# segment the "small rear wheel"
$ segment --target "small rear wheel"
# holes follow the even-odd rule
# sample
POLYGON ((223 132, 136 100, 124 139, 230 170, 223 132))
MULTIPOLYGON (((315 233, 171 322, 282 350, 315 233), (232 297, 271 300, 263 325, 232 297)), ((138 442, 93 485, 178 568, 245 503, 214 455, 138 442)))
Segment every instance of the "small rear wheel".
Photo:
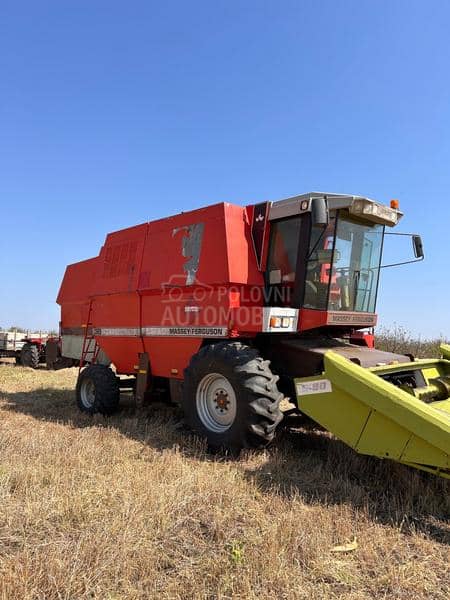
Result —
POLYGON ((22 348, 20 358, 20 362, 22 366, 29 367, 34 369, 38 368, 40 362, 39 349, 35 344, 25 343, 22 348))
POLYGON ((182 404, 187 425, 194 431, 207 439, 209 447, 214 450, 228 450, 234 454, 245 448, 263 447, 273 440, 276 428, 282 419, 280 404, 283 397, 277 387, 278 376, 274 375, 270 369, 269 362, 262 359, 256 350, 239 342, 223 342, 206 346, 193 356, 185 372, 182 404))
POLYGON ((79 409, 83 412, 91 414, 101 413, 106 415, 114 413, 118 408, 120 397, 120 389, 116 376, 110 368, 103 365, 90 365, 82 370, 78 378, 76 388, 76 398, 79 409))

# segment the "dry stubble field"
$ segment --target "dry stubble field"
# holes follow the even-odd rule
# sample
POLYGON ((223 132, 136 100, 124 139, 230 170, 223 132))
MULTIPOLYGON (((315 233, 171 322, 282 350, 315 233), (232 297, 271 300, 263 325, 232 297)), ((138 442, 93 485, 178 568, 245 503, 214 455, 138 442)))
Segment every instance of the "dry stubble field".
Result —
POLYGON ((0 369, 0 598, 11 600, 71 598, 133 599, 138 598, 200 599, 251 598, 347 598, 362 600, 366 598, 449 598, 449 483, 394 464, 360 457, 324 433, 284 431, 273 448, 261 453, 250 453, 235 461, 208 456, 202 443, 179 429, 180 416, 173 407, 154 406, 138 418, 127 405, 113 418, 81 416, 74 404, 75 369, 53 372, 2 365, 0 369), (334 547, 355 540, 359 546, 352 552, 333 552, 334 547))

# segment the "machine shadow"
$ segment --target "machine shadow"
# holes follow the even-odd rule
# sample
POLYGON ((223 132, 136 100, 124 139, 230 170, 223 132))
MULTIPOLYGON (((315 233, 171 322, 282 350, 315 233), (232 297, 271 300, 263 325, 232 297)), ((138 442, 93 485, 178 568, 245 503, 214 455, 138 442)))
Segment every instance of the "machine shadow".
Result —
POLYGON ((450 481, 419 471, 394 462, 360 455, 325 431, 285 428, 279 436, 276 444, 268 454, 267 461, 259 467, 246 471, 246 477, 267 494, 280 495, 288 499, 299 498, 307 504, 330 506, 335 505, 348 505, 363 512, 376 522, 397 527, 405 534, 420 532, 427 537, 444 544, 450 545, 450 481))
POLYGON ((201 449, 206 450, 206 445, 201 443, 193 436, 182 435, 180 430, 184 429, 180 411, 175 407, 162 402, 155 402, 139 410, 136 410, 132 396, 122 393, 119 411, 112 416, 92 415, 80 412, 76 404, 74 389, 43 388, 25 392, 0 392, 1 409, 28 415, 37 420, 57 423, 75 428, 88 428, 92 427, 114 429, 126 437, 150 446, 155 449, 162 450, 179 445, 181 450, 187 454, 196 456, 200 454, 201 449))
POLYGON ((139 411, 135 410, 132 397, 122 394, 120 412, 110 417, 82 414, 76 405, 74 391, 51 388, 45 388, 26 392, 2 393, 1 409, 22 413, 40 421, 46 421, 77 428, 102 427, 114 429, 126 437, 157 450, 176 448, 186 456, 200 461, 236 461, 246 478, 264 494, 282 496, 288 499, 298 498, 310 505, 348 505, 355 509, 364 511, 374 521, 398 527, 405 534, 418 532, 443 544, 450 544, 450 527, 448 520, 450 513, 449 482, 395 463, 359 455, 326 432, 311 430, 282 428, 275 444, 265 452, 257 467, 249 467, 254 461, 244 454, 240 459, 208 454, 206 444, 185 430, 179 408, 158 402, 152 403, 139 411))

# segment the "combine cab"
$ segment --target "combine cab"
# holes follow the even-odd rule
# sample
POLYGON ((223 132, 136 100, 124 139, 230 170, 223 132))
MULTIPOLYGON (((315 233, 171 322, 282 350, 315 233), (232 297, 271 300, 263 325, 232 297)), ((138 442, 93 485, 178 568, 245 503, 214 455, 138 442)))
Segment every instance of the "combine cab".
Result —
MULTIPOLYGON (((391 459, 446 477, 450 477, 450 349, 444 346, 441 359, 417 360, 413 357, 382 352, 374 348, 371 330, 378 320, 375 311, 385 231, 397 225, 402 215, 395 200, 389 208, 367 198, 334 194, 310 193, 276 202, 244 207, 223 203, 109 234, 98 257, 68 266, 60 291, 62 356, 81 362, 76 401, 83 412, 109 414, 118 408, 121 386, 131 386, 138 406, 163 387, 182 405, 188 426, 207 439, 210 446, 236 452, 242 448, 259 447, 270 442, 283 415, 280 409, 281 399, 289 397, 297 413, 310 417, 360 453, 391 459)), ((412 236, 415 260, 424 258, 420 236, 412 236)))

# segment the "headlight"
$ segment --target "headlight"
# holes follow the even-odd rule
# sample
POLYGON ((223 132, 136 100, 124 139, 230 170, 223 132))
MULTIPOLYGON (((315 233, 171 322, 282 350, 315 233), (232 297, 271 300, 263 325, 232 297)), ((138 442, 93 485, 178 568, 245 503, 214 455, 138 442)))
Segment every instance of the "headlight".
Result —
POLYGON ((282 320, 281 326, 284 328, 288 328, 292 326, 293 324, 293 318, 291 317, 283 317, 282 320))
POLYGON ((281 317, 272 316, 270 319, 270 327, 273 328, 279 328, 281 327, 282 319, 281 317))
POLYGON ((292 317, 272 316, 270 319, 270 327, 273 328, 292 328, 294 325, 294 318, 292 317))
POLYGON ((263 307, 263 314, 262 331, 265 332, 288 333, 296 332, 297 329, 299 310, 288 307, 263 307))
POLYGON ((350 214, 364 218, 373 222, 390 226, 395 226, 403 215, 400 211, 388 207, 366 199, 355 199, 349 209, 350 214))

